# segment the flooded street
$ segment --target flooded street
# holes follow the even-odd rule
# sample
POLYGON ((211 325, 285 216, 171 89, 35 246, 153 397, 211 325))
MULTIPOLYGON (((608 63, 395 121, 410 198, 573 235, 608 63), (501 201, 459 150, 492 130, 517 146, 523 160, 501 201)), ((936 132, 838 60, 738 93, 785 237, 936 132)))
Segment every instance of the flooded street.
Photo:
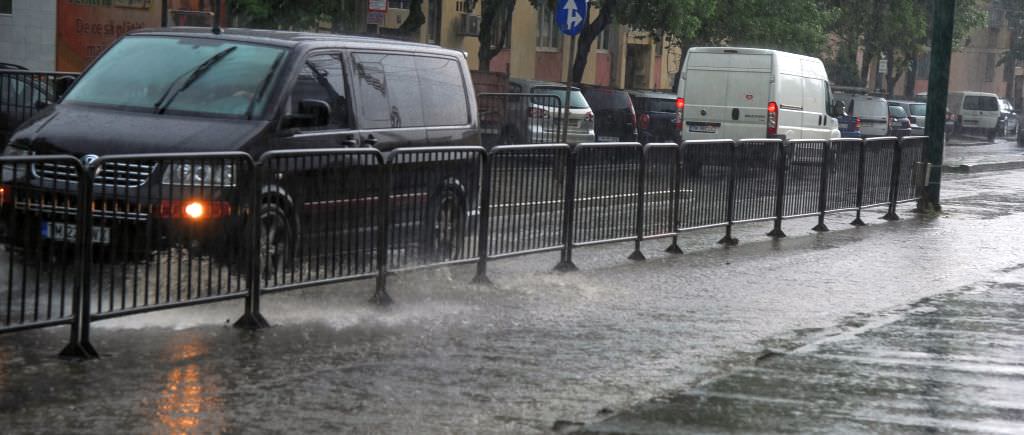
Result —
MULTIPOLYGON (((297 432, 432 433, 543 432, 580 423, 595 423, 656 397, 668 397, 739 369, 758 382, 783 382, 751 368, 765 350, 789 351, 854 330, 885 312, 912 323, 910 304, 938 295, 969 303, 980 283, 992 281, 996 297, 1007 300, 1019 295, 1024 273, 1013 268, 1024 261, 1024 249, 1017 241, 1024 222, 1024 181, 1016 171, 966 176, 946 176, 944 216, 926 220, 901 207, 902 222, 880 221, 881 209, 864 213, 870 227, 850 228, 851 214, 829 216, 830 233, 813 234, 814 218, 785 221, 786 238, 775 242, 764 236, 771 223, 737 225, 738 247, 719 248, 720 229, 688 233, 680 240, 685 256, 663 254, 667 240, 645 242, 646 263, 628 262, 629 244, 579 249, 575 254, 580 273, 551 273, 557 253, 497 261, 489 265, 494 287, 470 286, 471 266, 396 275, 389 291, 398 303, 384 310, 368 304, 373 283, 361 282, 273 295, 263 299, 264 315, 275 327, 254 333, 229 327, 243 310, 240 301, 151 313, 95 323, 91 338, 102 358, 78 364, 53 357, 68 339, 65 327, 0 336, 0 423, 7 433, 37 432, 42 428, 69 428, 81 432, 297 432)), ((997 407, 1021 397, 1019 351, 1017 356, 981 356, 971 364, 989 364, 993 358, 1007 358, 1002 396, 976 399, 974 407, 997 407)), ((773 364, 804 364, 793 372, 838 370, 858 362, 835 357, 822 362, 808 350, 802 356, 767 359, 773 364)), ((872 333, 872 346, 912 339, 913 330, 889 328, 872 333)), ((1020 350, 1020 325, 1002 331, 1009 349, 1020 350)), ((915 367, 887 367, 893 376, 912 377, 915 367)), ((1019 319, 1019 306, 1006 301, 1007 319, 1019 319)), ((907 348, 900 352, 942 353, 947 349, 907 348)), ((945 429, 986 431, 989 426, 949 426, 945 429)), ((824 406, 836 397, 811 397, 807 400, 824 406)), ((832 430, 874 430, 868 427, 837 425, 832 430)), ((1021 420, 1019 408, 1000 418, 1021 420)), ((747 418, 756 423, 761 411, 753 409, 747 418)), ((968 376, 960 370, 950 370, 950 377, 968 376)), ((843 352, 825 344, 821 347, 834 354, 843 352)))

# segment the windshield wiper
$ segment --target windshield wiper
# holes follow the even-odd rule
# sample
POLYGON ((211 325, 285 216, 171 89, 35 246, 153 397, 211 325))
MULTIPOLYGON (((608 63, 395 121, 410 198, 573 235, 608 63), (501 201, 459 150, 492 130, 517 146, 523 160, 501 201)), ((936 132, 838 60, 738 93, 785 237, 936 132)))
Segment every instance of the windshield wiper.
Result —
POLYGON ((184 91, 215 64, 235 50, 238 46, 233 46, 219 52, 203 62, 191 70, 186 72, 174 80, 158 101, 154 105, 155 113, 163 114, 173 101, 177 95, 184 91), (183 83, 182 80, 185 76, 189 77, 183 83), (181 86, 175 86, 180 82, 181 86))
POLYGON ((264 94, 284 54, 283 52, 279 53, 271 65, 268 72, 261 82, 259 88, 258 92, 254 95, 249 104, 246 111, 245 118, 251 120, 256 102, 260 100, 264 94))

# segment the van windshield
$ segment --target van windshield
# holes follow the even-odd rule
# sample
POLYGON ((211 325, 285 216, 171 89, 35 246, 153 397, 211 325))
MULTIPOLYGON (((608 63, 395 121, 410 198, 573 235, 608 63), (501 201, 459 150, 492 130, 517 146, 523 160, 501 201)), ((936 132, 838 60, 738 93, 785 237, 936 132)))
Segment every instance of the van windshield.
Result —
POLYGON ((267 101, 266 89, 273 78, 284 52, 282 48, 192 37, 133 36, 124 38, 99 59, 65 97, 63 101, 96 104, 118 108, 173 112, 235 116, 241 117, 249 113, 261 113, 267 101))
POLYGON ((999 103, 997 97, 987 96, 969 95, 964 97, 963 104, 963 109, 966 110, 993 111, 1000 111, 999 103))

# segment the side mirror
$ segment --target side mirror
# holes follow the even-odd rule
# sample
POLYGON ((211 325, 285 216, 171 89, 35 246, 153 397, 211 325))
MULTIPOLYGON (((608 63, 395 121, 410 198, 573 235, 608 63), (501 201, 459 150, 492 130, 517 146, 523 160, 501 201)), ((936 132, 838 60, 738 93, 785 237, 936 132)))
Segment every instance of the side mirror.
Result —
POLYGON ((54 101, 60 99, 70 88, 72 86, 76 79, 74 76, 61 76, 54 79, 53 86, 54 93, 53 97, 54 101))
POLYGON ((841 101, 838 100, 833 103, 831 110, 832 113, 830 115, 834 117, 846 116, 846 109, 845 104, 841 101))
POLYGON ((331 109, 329 104, 323 100, 309 99, 305 99, 299 102, 297 112, 286 116, 283 121, 282 129, 320 127, 328 125, 331 117, 331 109))

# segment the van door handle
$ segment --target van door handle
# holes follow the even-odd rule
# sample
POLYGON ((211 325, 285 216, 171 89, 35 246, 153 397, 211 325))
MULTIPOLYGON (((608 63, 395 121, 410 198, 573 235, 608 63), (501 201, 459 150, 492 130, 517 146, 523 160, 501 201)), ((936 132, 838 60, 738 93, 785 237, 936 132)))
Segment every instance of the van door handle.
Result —
POLYGON ((819 115, 819 125, 824 125, 823 116, 821 115, 819 115))
POLYGON ((363 146, 367 147, 371 147, 375 146, 378 142, 373 135, 369 135, 369 136, 365 138, 362 142, 363 146))
POLYGON ((732 119, 735 120, 739 120, 740 115, 740 111, 738 108, 734 108, 732 111, 732 119))
POLYGON ((344 136, 346 137, 341 137, 339 141, 340 145, 346 147, 356 147, 357 145, 357 141, 351 136, 344 136))

